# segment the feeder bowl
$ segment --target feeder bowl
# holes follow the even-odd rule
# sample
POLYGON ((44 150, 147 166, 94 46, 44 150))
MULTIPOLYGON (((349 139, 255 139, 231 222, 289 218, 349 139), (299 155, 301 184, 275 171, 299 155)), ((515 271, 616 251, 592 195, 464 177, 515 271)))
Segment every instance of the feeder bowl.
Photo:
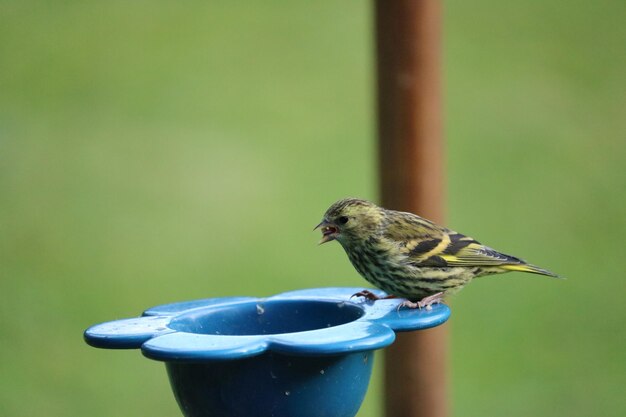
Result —
MULTIPOLYGON (((163 305, 147 309, 141 317, 114 321, 95 325, 86 330, 84 336, 87 343, 94 347, 112 349, 140 349, 146 357, 164 362, 174 394, 185 417, 317 417, 321 416, 354 417, 364 398, 371 374, 375 351, 394 342, 395 332, 425 329, 444 323, 450 315, 449 308, 442 304, 435 305, 431 310, 398 308, 402 300, 396 299, 369 301, 351 297, 361 288, 320 288, 289 292, 266 298, 236 297, 207 299, 163 305)), ((384 296, 383 291, 371 290, 377 295, 384 296)))

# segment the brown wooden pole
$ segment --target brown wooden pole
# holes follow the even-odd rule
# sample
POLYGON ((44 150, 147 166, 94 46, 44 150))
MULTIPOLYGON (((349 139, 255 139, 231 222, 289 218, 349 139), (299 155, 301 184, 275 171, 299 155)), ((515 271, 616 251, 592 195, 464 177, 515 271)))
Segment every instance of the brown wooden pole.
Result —
MULTIPOLYGON (((437 0, 375 0, 375 9, 378 85, 378 121, 380 186, 382 203, 384 207, 413 212, 437 222, 443 222, 443 157, 441 99, 441 2, 437 0)), ((396 342, 385 351, 385 412, 387 417, 442 417, 447 416, 446 383, 447 330, 445 325, 425 331, 398 334, 396 342)))

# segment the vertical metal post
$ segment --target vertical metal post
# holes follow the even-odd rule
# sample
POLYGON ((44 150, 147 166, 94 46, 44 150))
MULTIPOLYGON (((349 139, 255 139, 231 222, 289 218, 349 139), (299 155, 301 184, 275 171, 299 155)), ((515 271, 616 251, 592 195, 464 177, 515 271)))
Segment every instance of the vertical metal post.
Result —
MULTIPOLYGON (((437 0, 375 0, 375 18, 378 88, 378 121, 380 188, 383 206, 404 211, 410 211, 438 222, 443 222, 443 156, 441 102, 441 2, 437 0)), ((385 352, 385 412, 387 417, 443 417, 447 415, 446 386, 447 325, 433 329, 398 335, 397 341, 385 352)))

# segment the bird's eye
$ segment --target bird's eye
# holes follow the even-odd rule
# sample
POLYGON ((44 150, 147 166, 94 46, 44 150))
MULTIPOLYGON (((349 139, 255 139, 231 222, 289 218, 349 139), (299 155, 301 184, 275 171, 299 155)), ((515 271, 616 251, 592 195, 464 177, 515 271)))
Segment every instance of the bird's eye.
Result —
POLYGON ((347 223, 349 219, 347 216, 342 216, 337 219, 337 222, 342 225, 347 223))

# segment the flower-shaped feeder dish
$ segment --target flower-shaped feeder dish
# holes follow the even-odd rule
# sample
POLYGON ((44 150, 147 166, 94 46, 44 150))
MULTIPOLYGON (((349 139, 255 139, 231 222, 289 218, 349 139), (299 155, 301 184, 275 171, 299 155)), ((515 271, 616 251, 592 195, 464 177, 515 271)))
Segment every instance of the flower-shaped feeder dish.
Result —
MULTIPOLYGON (((320 288, 289 292, 266 298, 235 297, 200 300, 163 305, 146 310, 142 317, 114 321, 95 325, 85 331, 85 339, 90 346, 112 349, 127 349, 140 348, 146 357, 165 362, 174 394, 184 415, 188 417, 266 417, 321 416, 354 417, 364 398, 370 378, 375 350, 391 345, 395 338, 395 332, 425 329, 445 323, 450 314, 449 308, 441 304, 433 306, 432 310, 397 308, 403 300, 395 299, 368 301, 350 297, 361 288, 320 288)), ((384 292, 372 290, 377 295, 384 296, 384 292)))

